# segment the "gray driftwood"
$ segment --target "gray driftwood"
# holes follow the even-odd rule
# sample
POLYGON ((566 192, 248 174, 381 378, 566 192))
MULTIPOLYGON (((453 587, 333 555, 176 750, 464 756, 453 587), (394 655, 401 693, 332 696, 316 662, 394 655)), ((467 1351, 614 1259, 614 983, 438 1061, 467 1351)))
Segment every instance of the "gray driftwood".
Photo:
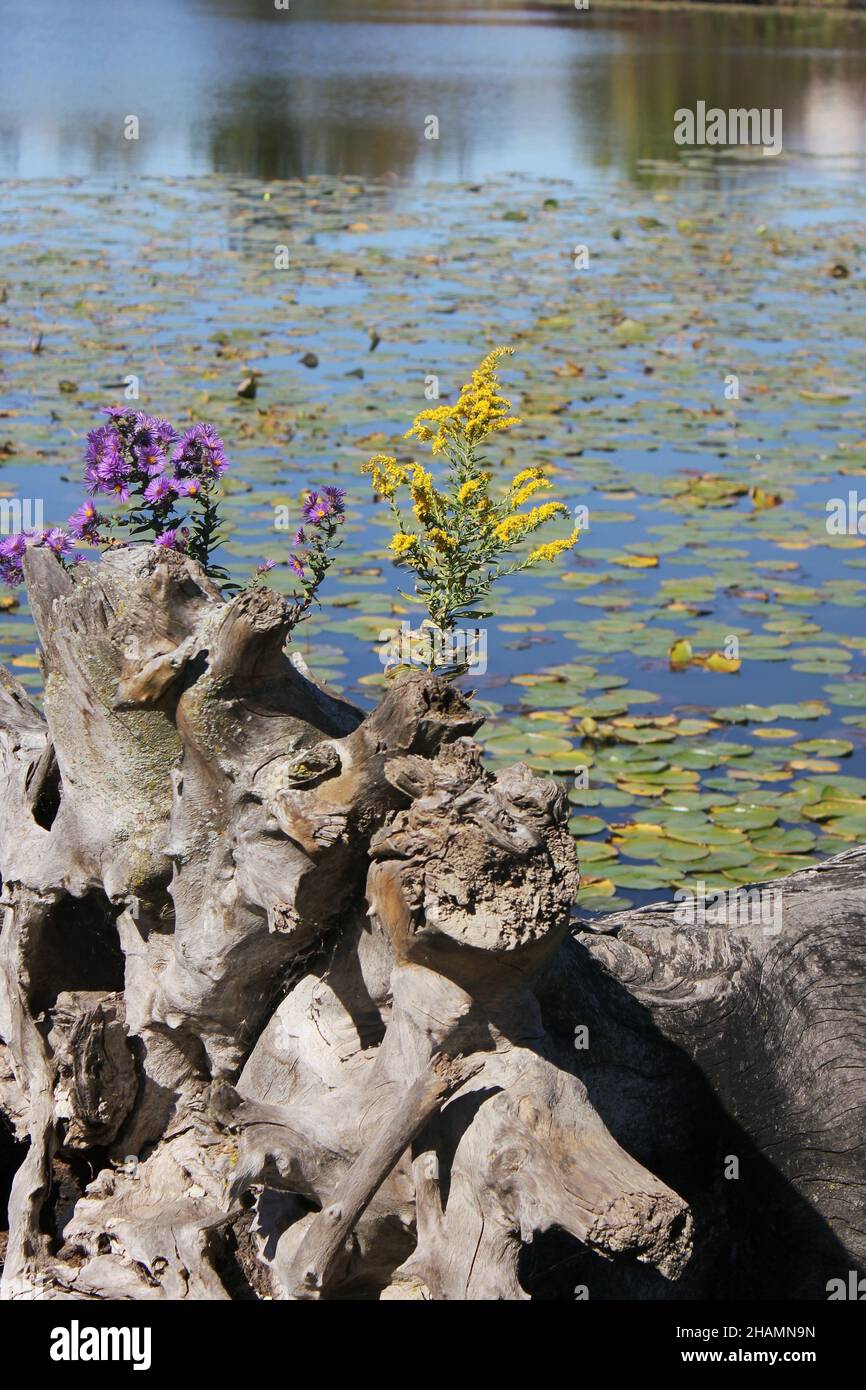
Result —
POLYGON ((786 880, 782 929, 679 926, 664 908, 627 914, 581 929, 571 918, 579 875, 563 792, 521 765, 490 776, 471 737, 480 721, 452 685, 418 674, 399 681, 368 716, 322 688, 286 652, 286 609, 277 594, 259 587, 228 601, 190 560, 136 547, 70 574, 44 549, 26 555, 27 584, 45 658, 44 714, 0 671, 0 875, 0 1111, 19 1142, 2 1150, 11 1175, 3 1296, 96 1299, 380 1298, 495 1299, 695 1295, 756 1290, 822 1297, 820 1281, 858 1266, 864 1245, 863 851, 786 880), (724 1176, 731 1155, 740 1159, 739 1179, 724 1176))

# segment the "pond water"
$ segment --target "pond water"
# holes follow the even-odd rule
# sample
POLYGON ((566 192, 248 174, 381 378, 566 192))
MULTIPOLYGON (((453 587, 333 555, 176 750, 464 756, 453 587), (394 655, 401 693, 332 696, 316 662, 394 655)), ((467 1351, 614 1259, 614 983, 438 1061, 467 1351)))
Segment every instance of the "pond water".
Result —
POLYGON ((474 6, 294 0, 282 11, 270 0, 45 0, 36 5, 0 0, 0 173, 17 177, 129 172, 176 176, 217 172, 274 178, 339 173, 378 178, 392 173, 411 180, 474 179, 511 171, 584 180, 640 175, 642 161, 675 156, 672 112, 705 99, 710 106, 783 108, 785 148, 816 160, 816 176, 866 148, 866 23, 855 15, 784 15, 744 8, 737 12, 577 11, 566 5, 528 10, 506 4, 474 6), (124 139, 124 117, 139 118, 139 140, 124 139), (439 139, 424 139, 426 116, 439 117, 439 139))
MULTIPOLYGON (((158 2, 140 5, 39 6, 39 20, 0 4, 6 36, 0 92, 2 141, 0 499, 41 499, 47 522, 60 522, 79 503, 82 444, 100 406, 121 400, 124 376, 139 378, 141 408, 178 419, 210 418, 224 434, 232 461, 223 562, 240 575, 270 557, 274 586, 288 590, 287 536, 273 527, 279 506, 297 516, 302 489, 335 480, 350 491, 345 543, 320 611, 297 636, 311 666, 363 704, 374 700, 383 679, 375 639, 412 614, 398 594, 406 579, 387 561, 388 517, 370 499, 359 465, 378 449, 406 454, 402 433, 425 401, 425 377, 434 372, 447 401, 482 354, 498 342, 517 347, 503 377, 525 423, 496 453, 496 478, 534 462, 547 465, 563 502, 588 509, 589 527, 566 562, 511 581, 488 628, 488 668, 473 683, 491 718, 483 733, 493 766, 522 757, 569 787, 582 848, 585 910, 651 900, 701 879, 716 889, 778 876, 862 840, 866 834, 866 535, 827 531, 827 503, 866 496, 863 234, 862 31, 856 21, 746 14, 459 17, 401 19, 373 5, 364 20, 292 3, 290 16, 250 6, 158 2), (777 159, 679 151, 660 112, 703 98, 718 104, 784 105, 785 152, 777 159), (670 669, 669 648, 685 638, 698 656, 726 650, 737 639, 739 670, 670 669), (263 372, 255 401, 238 399, 234 388, 250 366, 263 372), (140 114, 141 140, 118 141, 116 114, 140 114), (424 142, 423 118, 440 109, 440 142, 424 142), (275 246, 289 246, 289 268, 275 268, 275 246), (589 266, 575 267, 577 244, 589 248, 589 266)), ((37 696, 41 682, 29 610, 0 603, 0 657, 37 696)))

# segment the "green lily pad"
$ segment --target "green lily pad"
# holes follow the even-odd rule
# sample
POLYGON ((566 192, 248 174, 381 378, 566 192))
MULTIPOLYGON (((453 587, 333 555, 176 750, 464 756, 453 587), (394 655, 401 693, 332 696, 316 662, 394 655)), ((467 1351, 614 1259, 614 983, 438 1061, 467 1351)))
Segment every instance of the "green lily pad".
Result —
POLYGON ((577 754, 570 740, 555 734, 526 732, 527 733, 495 733, 486 739, 484 745, 487 750, 497 755, 519 758, 525 755, 545 756, 564 754, 577 754))
POLYGON ((846 740, 827 738, 817 738, 797 742, 792 746, 797 751, 809 755, 815 755, 821 757, 848 757, 854 750, 854 745, 846 740))
POLYGON ((568 823, 568 827, 572 834, 579 837, 594 835, 607 829, 607 823, 599 817, 587 816, 572 816, 568 823))
MULTIPOLYGON (((580 844, 579 853, 579 861, 581 865, 589 863, 605 862, 618 859, 618 852, 615 847, 601 842, 588 840, 580 844)), ((609 871, 605 868, 605 875, 609 877, 609 871)))
POLYGON ((791 854, 802 853, 813 849, 817 841, 817 836, 811 832, 802 828, 788 829, 776 827, 761 831, 756 830, 751 837, 752 843, 757 851, 771 855, 776 853, 791 854))
POLYGON ((728 723, 769 722, 779 717, 773 708, 768 708, 752 704, 718 707, 713 713, 713 718, 728 723))
POLYGON ((851 683, 831 684, 823 687, 832 700, 834 704, 849 707, 866 707, 866 682, 849 682, 851 683))
POLYGON ((632 804, 632 798, 627 794, 611 788, 602 787, 595 790, 571 788, 568 793, 568 800, 575 805, 585 807, 622 807, 632 804))
POLYGON ((730 869, 744 867, 753 863, 756 856, 755 851, 751 846, 744 845, 742 848, 722 847, 712 850, 708 857, 700 864, 701 874, 713 872, 725 872, 730 869))
POLYGON ((637 890, 660 890, 672 886, 679 872, 676 866, 670 865, 670 872, 657 867, 617 864, 605 869, 605 874, 619 887, 631 888, 637 890))
POLYGON ((778 812, 766 806, 752 805, 724 807, 711 812, 712 820, 719 825, 748 831, 774 826, 778 820, 778 812))
POLYGON ((799 720, 813 720, 829 714, 830 710, 825 702, 816 699, 793 703, 776 704, 771 707, 778 718, 799 720))
POLYGON ((802 815, 811 820, 822 821, 833 819, 858 817, 866 813, 866 803, 855 799, 827 798, 816 802, 803 804, 802 815))
POLYGON ((835 817, 830 821, 830 827, 836 834, 849 835, 859 838, 866 836, 866 812, 835 817))

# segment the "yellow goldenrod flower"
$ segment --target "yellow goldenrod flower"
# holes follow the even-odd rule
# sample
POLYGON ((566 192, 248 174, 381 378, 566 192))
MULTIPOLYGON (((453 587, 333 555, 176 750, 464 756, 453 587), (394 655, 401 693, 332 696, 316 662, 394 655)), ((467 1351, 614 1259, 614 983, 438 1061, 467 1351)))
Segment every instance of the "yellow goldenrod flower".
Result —
POLYGON ((553 516, 560 515, 569 515, 568 509, 564 504, 557 502, 543 504, 532 509, 527 515, 530 522, 530 529, 534 530, 553 516))
POLYGON ((577 542, 579 535, 579 530, 575 529, 570 536, 551 542, 542 544, 532 551, 526 562, 527 566, 543 561, 552 561, 560 554, 569 549, 577 542))
POLYGON ((432 442, 434 453, 440 452, 445 442, 445 428, 452 415, 452 410, 447 405, 420 412, 404 437, 409 438, 415 436, 424 443, 432 442), (436 430, 430 427, 436 425, 436 430))
POLYGON ((488 354, 463 387, 457 403, 452 407, 442 406, 422 412, 416 418, 406 437, 416 436, 423 442, 430 442, 434 454, 443 452, 449 442, 464 442, 470 445, 480 443, 491 433, 504 430, 520 423, 520 418, 509 414, 511 401, 499 394, 496 370, 499 359, 514 352, 512 347, 501 347, 488 354))
POLYGON ((399 532, 392 537, 390 544, 390 549, 398 556, 403 556, 416 547, 419 539, 415 534, 399 532))
POLYGON ((408 475, 405 467, 398 465, 395 458, 382 454, 376 454, 362 468, 362 472, 371 474, 374 489, 380 497, 389 499, 393 497, 397 487, 406 483, 408 475))
POLYGON ((537 466, 524 469, 512 479, 510 486, 512 491, 516 490, 523 484, 532 479, 542 479, 544 476, 543 470, 537 466))
POLYGON ((521 417, 504 415, 490 420, 477 433, 473 433, 472 442, 483 440, 488 435, 498 431, 503 431, 513 427, 518 426, 522 423, 521 417))
POLYGON ((481 479, 471 479, 463 483, 457 492, 457 499, 459 503, 464 503, 470 499, 473 495, 482 485, 481 479))
MULTIPOLYGON (((487 355, 462 388, 454 406, 439 405, 418 414, 407 434, 429 444, 434 454, 445 454, 444 482, 438 485, 433 473, 417 463, 399 464, 392 456, 376 454, 365 467, 377 492, 390 500, 397 527, 388 544, 393 559, 416 575, 415 592, 428 611, 427 625, 446 633, 477 605, 490 603, 489 592, 496 581, 546 560, 551 561, 578 541, 576 529, 570 537, 530 547, 524 559, 514 553, 524 540, 550 519, 569 514, 561 501, 532 505, 538 493, 552 488, 543 468, 534 465, 517 472, 505 492, 490 496, 491 474, 485 470, 480 445, 490 436, 519 423, 497 381, 497 364, 513 350, 502 347, 487 355), (406 487, 417 525, 395 495, 400 487, 406 487)), ((437 657, 433 648, 422 657, 429 670, 436 669, 437 657)))
POLYGON ((505 544, 510 544, 535 530, 547 520, 558 514, 567 514, 567 508, 561 503, 550 502, 534 508, 529 513, 513 514, 506 517, 494 527, 494 535, 505 544))
POLYGON ((494 536, 506 545, 521 538, 526 532, 526 517, 522 515, 511 515, 499 522, 493 529, 494 536))
POLYGON ((448 553, 453 552, 457 546, 457 537, 450 533, 445 532, 441 527, 432 527, 428 532, 428 538, 436 549, 448 553))
POLYGON ((410 484, 410 492, 414 506, 415 515, 421 523, 425 524, 435 517, 436 505, 439 500, 434 488, 432 475, 426 470, 416 463, 413 468, 410 484))
POLYGON ((552 486, 546 478, 540 476, 531 478, 517 491, 512 493, 509 500, 509 504, 512 510, 516 510, 539 490, 549 490, 552 486))

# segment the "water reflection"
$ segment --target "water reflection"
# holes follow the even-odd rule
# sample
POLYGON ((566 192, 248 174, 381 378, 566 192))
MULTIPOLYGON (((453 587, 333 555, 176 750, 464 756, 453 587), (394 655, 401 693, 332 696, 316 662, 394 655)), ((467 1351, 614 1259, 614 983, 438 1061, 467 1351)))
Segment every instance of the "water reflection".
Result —
POLYGON ((855 16, 737 12, 532 12, 495 5, 461 6, 292 0, 288 12, 265 0, 88 0, 73 6, 54 0, 30 8, 0 0, 4 44, 0 64, 0 173, 19 177, 124 172, 180 175, 215 171, 271 177, 347 172, 365 177, 474 178, 514 169, 552 177, 638 176, 641 160, 674 158, 673 111, 703 99, 713 106, 783 107, 786 149, 818 156, 863 153, 866 140, 866 25, 855 16), (138 142, 123 139, 123 119, 137 113, 142 133, 138 142), (424 120, 431 113, 440 119, 440 139, 424 140, 424 120))

